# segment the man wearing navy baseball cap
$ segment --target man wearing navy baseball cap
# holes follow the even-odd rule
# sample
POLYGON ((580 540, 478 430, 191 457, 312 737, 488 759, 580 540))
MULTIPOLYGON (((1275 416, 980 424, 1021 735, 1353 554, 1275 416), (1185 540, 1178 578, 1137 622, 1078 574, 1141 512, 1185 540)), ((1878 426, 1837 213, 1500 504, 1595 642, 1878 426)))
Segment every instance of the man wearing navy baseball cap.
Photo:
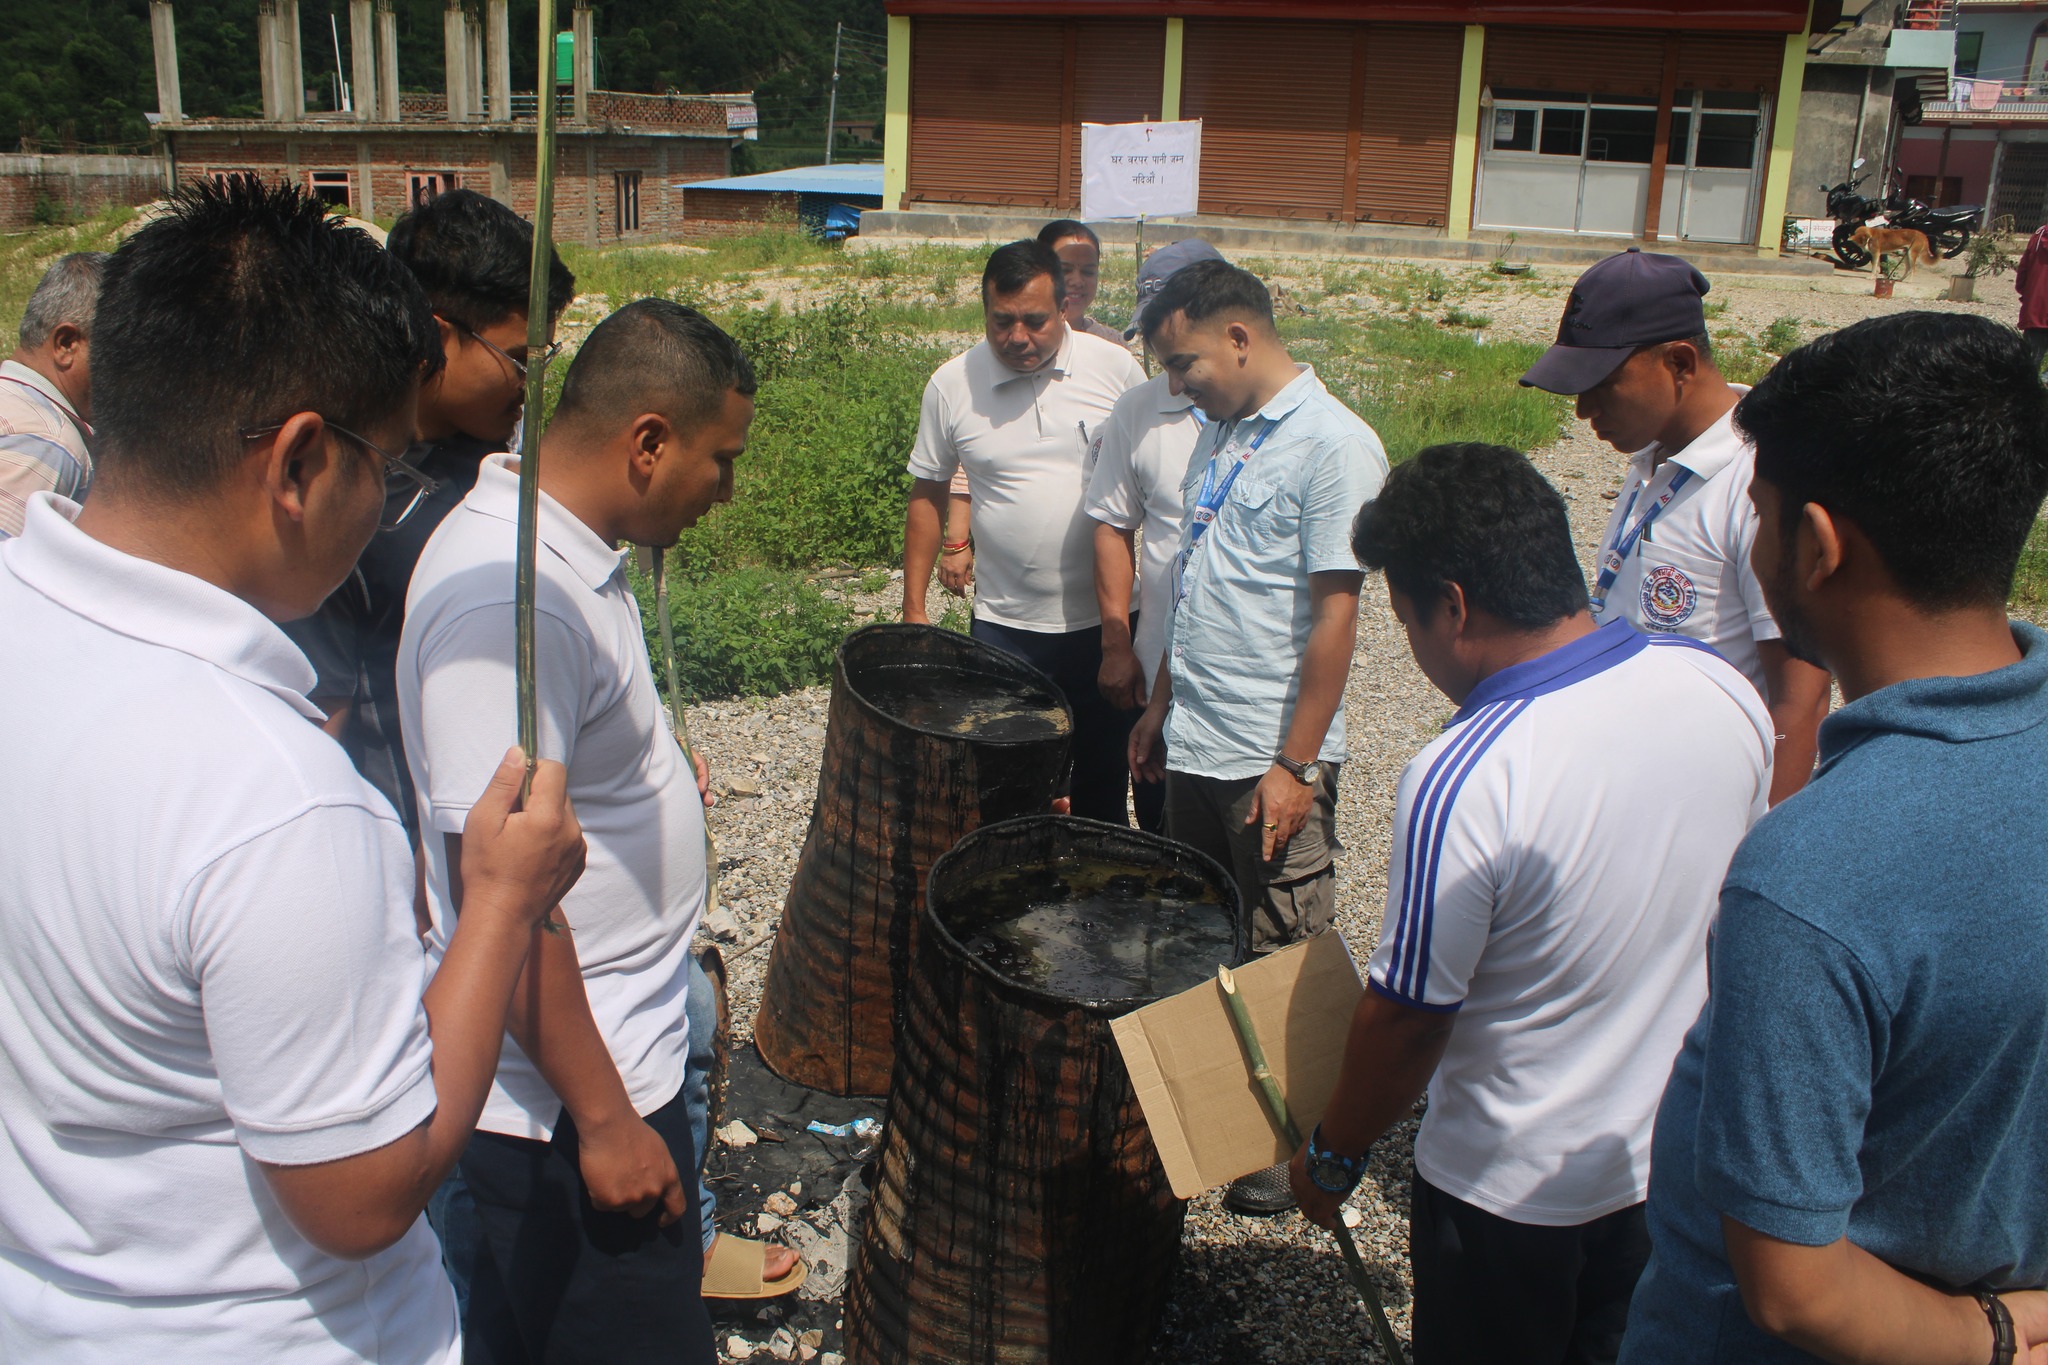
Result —
POLYGON ((1712 647, 1749 678, 1770 708, 1777 740, 1772 795, 1774 804, 1806 784, 1815 762, 1818 726, 1829 700, 1827 672, 1791 657, 1749 561, 1758 521, 1749 493, 1755 451, 1733 424, 1733 409, 1747 387, 1727 382, 1713 360, 1702 300, 1711 285, 1688 261, 1632 248, 1589 267, 1573 287, 1555 342, 1521 379, 1521 384, 1575 397, 1577 413, 1601 439, 1630 454, 1628 472, 1600 544, 1592 602, 1597 622, 1623 618, 1645 632, 1684 635, 1712 647))

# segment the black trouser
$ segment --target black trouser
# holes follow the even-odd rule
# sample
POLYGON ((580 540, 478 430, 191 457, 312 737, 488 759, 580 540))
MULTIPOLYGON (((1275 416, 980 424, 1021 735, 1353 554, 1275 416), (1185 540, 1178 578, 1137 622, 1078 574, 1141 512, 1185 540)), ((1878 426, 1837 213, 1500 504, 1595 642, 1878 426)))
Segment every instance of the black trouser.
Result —
POLYGON ((1071 814, 1116 824, 1128 824, 1129 768, 1126 754, 1129 734, 1139 712, 1117 710, 1102 697, 1097 683, 1101 662, 1101 635, 1099 627, 1060 633, 1032 632, 975 618, 971 636, 1022 659, 1046 673, 1064 693, 1073 710, 1071 814))
POLYGON ((685 1099, 680 1095, 644 1119, 668 1144, 688 1196, 685 1217, 661 1228, 659 1208, 640 1218, 595 1210, 581 1179, 577 1130, 564 1112, 549 1143, 478 1131, 464 1150, 459 1169, 475 1200, 482 1237, 472 1268, 464 1353, 465 1365, 711 1365, 715 1360, 710 1321, 702 1300, 702 1246, 695 1162, 685 1099))
POLYGON ((1439 1191, 1417 1173, 1411 1185, 1410 1238, 1414 1282, 1413 1339, 1414 1365, 1611 1365, 1618 1355, 1633 1291, 1651 1251, 1642 1203, 1577 1226, 1536 1226, 1510 1221, 1439 1191))

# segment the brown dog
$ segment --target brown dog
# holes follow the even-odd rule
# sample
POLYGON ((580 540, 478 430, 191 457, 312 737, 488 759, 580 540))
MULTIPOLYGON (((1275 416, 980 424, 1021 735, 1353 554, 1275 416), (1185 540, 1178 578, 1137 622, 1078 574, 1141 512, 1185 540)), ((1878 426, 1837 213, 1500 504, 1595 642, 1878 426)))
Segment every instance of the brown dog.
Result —
POLYGON ((1917 262, 1932 265, 1939 259, 1924 233, 1918 230, 1866 226, 1856 228, 1851 239, 1875 258, 1899 251, 1907 252, 1907 276, 1917 262))

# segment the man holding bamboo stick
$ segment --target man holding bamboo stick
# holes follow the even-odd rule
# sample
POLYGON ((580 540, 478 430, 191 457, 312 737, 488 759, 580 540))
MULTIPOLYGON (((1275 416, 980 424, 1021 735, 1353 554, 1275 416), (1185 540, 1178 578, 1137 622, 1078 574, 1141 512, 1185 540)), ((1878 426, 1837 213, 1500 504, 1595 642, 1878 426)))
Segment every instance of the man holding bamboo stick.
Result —
MULTIPOLYGON (((707 903, 703 775, 692 771, 670 728, 653 676, 639 609, 626 578, 627 545, 667 546, 731 491, 732 464, 744 448, 753 414, 754 373, 735 343, 699 312, 660 300, 640 300, 603 321, 581 346, 540 449, 535 618, 539 752, 561 760, 591 838, 589 873, 563 905, 564 932, 535 935, 489 1104, 460 1165, 483 1225, 466 1324, 468 1362, 708 1362, 714 1357, 700 1290, 704 1266, 687 1095, 689 944, 707 903)), ((412 579, 398 669, 403 729, 424 823, 431 948, 468 916, 462 828, 473 775, 516 723, 514 576, 519 460, 507 454, 483 462, 475 488, 429 541, 412 579)))
POLYGON ((465 1144, 484 1103, 528 939, 581 871, 584 845, 556 763, 542 762, 521 804, 522 756, 503 747, 472 777, 462 859, 471 907, 430 984, 413 923, 413 866, 400 821, 316 726, 312 668, 273 623, 306 614, 335 588, 416 472, 390 453, 408 441, 420 376, 438 364, 429 305, 402 266, 302 193, 242 180, 184 191, 109 262, 94 341, 97 441, 94 495, 85 508, 47 491, 30 496, 24 533, 0 551, 0 606, 12 647, 0 653, 0 817, 18 833, 0 867, 0 1360, 45 1361, 457 1362, 455 1302, 421 1211, 465 1144))

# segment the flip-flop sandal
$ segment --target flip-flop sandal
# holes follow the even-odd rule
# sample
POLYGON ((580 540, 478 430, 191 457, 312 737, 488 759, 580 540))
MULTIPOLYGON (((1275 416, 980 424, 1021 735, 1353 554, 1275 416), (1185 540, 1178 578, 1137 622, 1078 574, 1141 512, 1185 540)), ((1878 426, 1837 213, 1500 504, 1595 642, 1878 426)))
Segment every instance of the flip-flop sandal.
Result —
POLYGON ((740 1238, 720 1232, 706 1261, 701 1294, 704 1299, 735 1300, 761 1300, 783 1296, 797 1289, 807 1278, 808 1268, 800 1258, 791 1270, 777 1280, 769 1281, 763 1278, 768 1243, 740 1238))

